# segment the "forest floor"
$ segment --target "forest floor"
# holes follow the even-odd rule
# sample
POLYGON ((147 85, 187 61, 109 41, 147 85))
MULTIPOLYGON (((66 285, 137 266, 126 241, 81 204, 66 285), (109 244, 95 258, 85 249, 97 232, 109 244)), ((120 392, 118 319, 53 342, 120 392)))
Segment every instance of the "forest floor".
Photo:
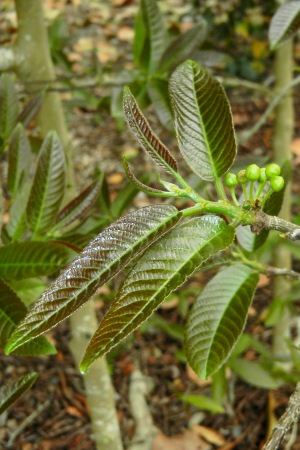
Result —
MULTIPOLYGON (((157 314, 160 319, 152 321, 108 357, 116 394, 116 405, 125 448, 129 445, 135 434, 135 427, 129 395, 133 372, 138 368, 151 384, 146 398, 149 410, 158 433, 151 450, 256 450, 261 448, 275 419, 283 413, 294 387, 286 383, 275 390, 262 389, 254 383, 248 383, 228 369, 227 386, 227 399, 224 413, 213 413, 181 401, 181 395, 187 394, 211 396, 211 380, 205 381, 199 379, 184 361, 182 340, 180 332, 185 316, 183 310, 191 305, 199 289, 213 273, 204 273, 196 273, 189 284, 183 286, 183 294, 175 293, 171 301, 162 305, 157 314)), ((0 355, 0 382, 36 370, 40 375, 34 386, 5 413, 0 418, 0 449, 31 450, 95 450, 81 374, 75 366, 68 347, 70 333, 67 320, 50 332, 50 337, 57 347, 58 355, 41 358, 17 358, 0 355)), ((93 88, 87 93, 75 93, 75 102, 73 92, 63 92, 74 151, 74 166, 77 184, 81 189, 89 184, 97 166, 106 173, 111 199, 124 188, 126 181, 122 164, 122 153, 134 158, 136 174, 153 171, 153 164, 139 149, 133 138, 125 129, 120 131, 108 112, 99 108, 99 98, 104 95, 102 88, 93 88)), ((81 34, 73 43, 67 43, 73 51, 68 56, 73 72, 81 77, 86 73, 88 64, 94 64, 95 48, 97 64, 110 66, 113 71, 132 66, 132 58, 128 58, 133 35, 133 19, 136 12, 136 2, 115 0, 99 6, 95 2, 63 1, 46 0, 44 5, 48 20, 62 16, 71 35, 81 34)), ((267 104, 262 95, 237 88, 228 92, 232 108, 235 126, 238 132, 250 127, 262 114, 267 104)), ((249 316, 245 331, 270 347, 271 329, 264 326, 263 318, 272 298, 272 280, 262 276, 249 316)), ((243 161, 258 161, 271 157, 272 121, 268 120, 259 132, 239 148, 243 161)), ((16 21, 7 0, 3 5, 0 20, 3 43, 14 38, 16 21)), ((149 119, 162 140, 169 145, 180 160, 175 142, 159 125, 150 107, 149 119)), ((293 183, 293 193, 299 195, 300 146, 297 137, 293 143, 295 176, 293 183)), ((167 12, 170 20, 178 20, 178 14, 184 11, 184 2, 173 0, 167 12), (171 9, 175 5, 176 15, 171 9)), ((142 194, 134 199, 133 207, 143 206, 152 201, 142 194)), ((257 360, 258 354, 251 346, 243 357, 251 362, 257 360)), ((101 297, 94 303, 100 318, 103 313, 104 307, 101 297)), ((291 450, 300 449, 300 434, 296 435, 291 450)), ((112 296, 111 287, 106 287, 101 295, 112 296)), ((300 129, 300 120, 297 111, 296 132, 300 129)), ((188 168, 183 163, 183 174, 189 176, 188 168)), ((63 73, 63 67, 58 65, 58 74, 63 73)), ((59 48, 55 54, 59 61, 59 48)))

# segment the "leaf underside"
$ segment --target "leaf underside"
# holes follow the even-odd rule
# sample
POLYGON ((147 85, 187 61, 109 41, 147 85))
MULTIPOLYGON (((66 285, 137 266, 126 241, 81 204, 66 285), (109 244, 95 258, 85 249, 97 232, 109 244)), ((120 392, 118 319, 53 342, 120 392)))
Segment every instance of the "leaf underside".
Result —
POLYGON ((269 31, 269 39, 272 49, 276 48, 280 44, 281 44, 289 39, 297 32, 300 27, 300 3, 299 0, 287 2, 280 6, 274 15, 271 20, 269 31))
POLYGON ((4 385, 0 387, 0 415, 19 398, 30 388, 38 377, 38 373, 32 372, 22 376, 15 380, 9 382, 4 385))
POLYGON ((9 280, 16 280, 38 276, 50 275, 54 273, 63 266, 68 263, 74 254, 70 249, 63 245, 52 242, 34 241, 28 242, 16 242, 0 247, 0 277, 9 280))
POLYGON ((27 208, 27 219, 32 231, 40 233, 45 232, 54 222, 64 195, 65 189, 65 180, 66 172, 64 152, 59 139, 55 132, 50 132, 46 137, 41 148, 34 179, 29 198, 27 208))
POLYGON ((71 223, 85 215, 86 213, 91 207, 95 201, 100 191, 101 184, 99 180, 98 182, 92 183, 82 192, 74 199, 63 208, 58 214, 56 218, 56 225, 62 228, 67 226, 71 223))
POLYGON ((174 171, 177 172, 177 163, 169 151, 152 130, 148 122, 143 115, 128 87, 125 87, 123 100, 124 104, 124 111, 126 120, 129 127, 142 147, 151 157, 156 164, 170 174, 174 171))
POLYGON ((170 80, 170 95, 175 118, 175 127, 179 148, 187 163, 196 174, 206 180, 211 181, 223 175, 231 166, 236 156, 236 144, 230 106, 223 88, 219 82, 194 61, 186 61, 177 68, 173 73, 170 80))
POLYGON ((122 269, 149 245, 156 240, 177 223, 182 216, 175 207, 166 205, 157 205, 143 208, 121 218, 98 235, 52 284, 48 288, 37 301, 11 338, 6 350, 10 352, 25 342, 48 330, 74 312, 88 300, 100 286, 108 281, 122 269))
POLYGON ((226 361, 243 330, 245 323, 249 307, 251 303, 258 280, 258 274, 254 273, 246 266, 239 264, 227 268, 217 274, 205 287, 199 296, 196 300, 190 313, 185 332, 185 348, 188 361, 193 369, 200 377, 205 379, 219 369, 222 364, 226 361))
POLYGON ((174 194, 166 192, 166 191, 159 190, 146 185, 137 179, 134 174, 131 170, 129 165, 125 158, 123 158, 123 163, 125 172, 127 176, 131 181, 133 183, 137 186, 139 190, 153 196, 158 196, 160 197, 165 196, 174 197, 174 194))
POLYGON ((124 282, 108 312, 104 317, 98 329, 92 338, 80 366, 81 371, 85 372, 93 361, 106 353, 146 320, 167 296, 178 287, 207 259, 212 255, 229 246, 234 238, 234 228, 227 226, 223 220, 218 217, 207 216, 193 219, 186 223, 179 225, 148 249, 138 261, 124 282))

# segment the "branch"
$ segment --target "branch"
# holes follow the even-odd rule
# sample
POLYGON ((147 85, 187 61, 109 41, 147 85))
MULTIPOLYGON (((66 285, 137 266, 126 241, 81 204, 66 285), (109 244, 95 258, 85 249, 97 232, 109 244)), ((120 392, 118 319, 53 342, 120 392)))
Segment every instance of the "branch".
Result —
POLYGON ((238 138, 239 143, 242 143, 246 141, 255 134, 266 121, 267 119, 282 99, 288 92, 291 89, 300 83, 300 76, 299 76, 295 78, 294 78, 292 82, 283 88, 278 94, 272 101, 267 108, 264 113, 261 117, 252 128, 249 129, 240 134, 239 139, 238 138))
POLYGON ((263 450, 274 450, 278 448, 283 439, 285 435, 293 425, 298 421, 300 414, 300 383, 298 383, 294 392, 289 399, 288 404, 286 410, 282 416, 281 416, 272 432, 272 433, 266 444, 264 445, 263 450))
POLYGON ((271 216, 267 214, 260 210, 261 211, 255 212, 255 222, 251 226, 251 231, 258 234, 263 230, 276 230, 282 232, 288 238, 294 241, 300 240, 300 226, 294 224, 290 222, 280 218, 276 216, 271 216))
POLYGON ((293 278, 300 279, 300 273, 290 269, 286 268, 279 268, 271 266, 266 266, 265 268, 265 272, 267 275, 284 276, 289 276, 293 278))
POLYGON ((216 76, 216 78, 223 86, 232 87, 244 87, 251 90, 255 90, 261 92, 261 93, 270 97, 273 97, 274 95, 273 91, 267 86, 266 85, 250 81, 249 80, 230 77, 226 77, 216 76))

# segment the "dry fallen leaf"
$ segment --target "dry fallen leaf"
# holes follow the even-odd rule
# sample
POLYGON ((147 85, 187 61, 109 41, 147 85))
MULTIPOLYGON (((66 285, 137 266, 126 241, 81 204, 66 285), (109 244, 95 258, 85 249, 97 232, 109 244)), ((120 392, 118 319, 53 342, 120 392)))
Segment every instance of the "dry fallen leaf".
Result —
POLYGON ((264 274, 260 274, 259 278, 258 287, 259 288, 263 288, 269 285, 271 281, 270 277, 268 277, 268 276, 264 274))
POLYGON ((170 437, 168 437, 162 434, 159 434, 155 437, 152 448, 151 450, 208 450, 212 447, 206 442, 192 430, 187 430, 180 434, 170 437))
POLYGON ((216 430, 212 428, 200 425, 194 425, 192 428, 196 433, 206 441, 217 446, 219 446, 224 445, 226 441, 225 440, 221 433, 216 430))
POLYGON ((118 184, 124 180, 124 175, 121 173, 116 173, 107 177, 108 184, 110 185, 114 185, 118 184))
POLYGON ((202 387, 210 385, 212 381, 211 378, 206 379, 208 380, 203 380, 199 378, 199 377, 188 364, 187 367, 187 375, 190 380, 196 385, 202 387))
POLYGON ((97 42, 97 57, 100 63, 104 64, 108 62, 113 62, 117 60, 119 56, 118 50, 115 45, 109 43, 104 41, 101 41, 97 42))
POLYGON ((298 137, 293 140, 291 144, 290 149, 293 154, 297 156, 300 156, 300 137, 298 137))
POLYGON ((117 37, 122 41, 132 41, 134 37, 134 29, 131 27, 125 26, 118 28, 117 37))

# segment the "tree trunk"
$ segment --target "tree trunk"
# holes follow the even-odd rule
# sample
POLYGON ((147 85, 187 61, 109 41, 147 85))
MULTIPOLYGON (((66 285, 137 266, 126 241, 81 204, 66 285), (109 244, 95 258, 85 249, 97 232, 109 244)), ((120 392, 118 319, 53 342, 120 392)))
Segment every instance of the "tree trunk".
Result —
MULTIPOLYGON (((281 101, 275 111, 275 120, 273 146, 273 150, 274 160, 279 164, 286 160, 291 161, 291 156, 290 149, 294 128, 294 117, 293 94, 291 90, 281 101)), ((280 91, 292 81, 293 71, 293 41, 289 40, 276 50, 274 65, 274 73, 276 81, 275 88, 276 92, 280 91)), ((289 355, 289 350, 285 342, 285 338, 290 338, 290 315, 287 307, 285 307, 280 320, 274 329, 273 342, 273 351, 276 356, 285 357, 289 355)), ((274 266, 280 268, 291 268, 291 256, 289 250, 285 247, 279 244, 274 251, 274 266)), ((290 287, 290 281, 285 277, 274 277, 273 298, 279 298, 283 300, 290 287)), ((285 220, 290 221, 291 189, 291 184, 289 181, 286 186, 284 200, 281 211, 279 216, 285 220)))

